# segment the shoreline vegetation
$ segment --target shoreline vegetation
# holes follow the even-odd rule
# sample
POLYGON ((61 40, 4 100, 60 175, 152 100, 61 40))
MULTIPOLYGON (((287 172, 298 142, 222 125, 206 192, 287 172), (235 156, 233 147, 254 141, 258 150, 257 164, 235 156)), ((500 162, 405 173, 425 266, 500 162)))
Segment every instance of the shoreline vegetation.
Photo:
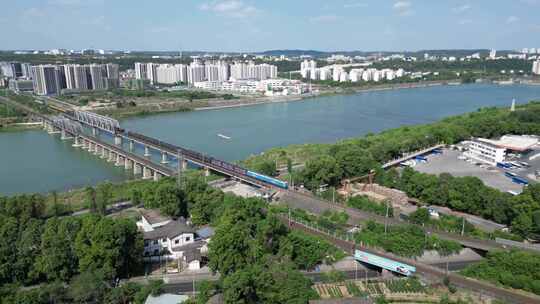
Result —
POLYGON ((405 151, 414 151, 440 143, 453 144, 472 137, 492 138, 508 134, 540 134, 540 102, 532 102, 517 106, 514 113, 507 108, 485 107, 477 111, 442 119, 434 123, 402 127, 386 130, 379 133, 341 140, 331 144, 303 144, 272 148, 260 154, 249 157, 241 163, 248 168, 269 175, 276 175, 279 168, 286 166, 288 173, 283 178, 314 192, 323 184, 330 188, 339 186, 343 179, 365 176, 372 170, 376 171, 375 179, 378 184, 405 191, 409 197, 416 198, 425 204, 442 205, 458 211, 480 216, 511 227, 511 232, 523 238, 540 239, 540 184, 531 184, 520 195, 514 196, 489 187, 476 177, 454 177, 449 174, 433 175, 420 173, 410 169, 399 171, 394 169, 386 171, 381 168, 381 164, 400 157, 405 151))

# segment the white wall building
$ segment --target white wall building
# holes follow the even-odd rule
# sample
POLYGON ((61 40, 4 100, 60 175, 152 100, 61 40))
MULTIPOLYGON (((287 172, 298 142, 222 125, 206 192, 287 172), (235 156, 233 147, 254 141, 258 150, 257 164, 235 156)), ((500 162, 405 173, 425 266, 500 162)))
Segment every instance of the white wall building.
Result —
POLYGON ((175 220, 162 216, 157 210, 145 210, 141 212, 141 218, 137 223, 138 228, 143 232, 144 246, 143 256, 148 260, 153 260, 153 258, 158 260, 163 258, 182 261, 188 269, 196 270, 200 268, 200 258, 201 250, 206 247, 205 241, 195 241, 195 230, 187 224, 185 220, 181 218, 175 220))
POLYGON ((468 150, 464 152, 464 156, 471 158, 477 161, 483 162, 495 166, 499 162, 504 162, 505 158, 505 154, 506 148, 500 147, 491 143, 487 140, 480 138, 476 138, 467 144, 468 150))
POLYGON ((533 62, 532 71, 533 74, 540 75, 540 60, 537 60, 533 62))

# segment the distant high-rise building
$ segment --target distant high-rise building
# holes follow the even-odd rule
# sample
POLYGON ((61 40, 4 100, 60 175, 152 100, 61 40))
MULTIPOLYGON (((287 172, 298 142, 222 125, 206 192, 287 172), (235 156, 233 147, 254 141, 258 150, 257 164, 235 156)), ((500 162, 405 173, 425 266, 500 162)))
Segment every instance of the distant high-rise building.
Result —
POLYGON ((91 89, 91 80, 89 79, 90 75, 88 66, 84 65, 76 65, 73 67, 74 71, 75 85, 74 89, 80 90, 82 91, 91 89))
POLYGON ((533 62, 532 73, 538 75, 540 75, 540 60, 537 60, 533 62))
POLYGON ((143 79, 141 80, 147 79, 147 67, 146 63, 135 62, 135 73, 136 79, 143 79))
POLYGON ((75 71, 74 73, 75 67, 75 65, 69 64, 63 66, 65 78, 66 86, 67 89, 72 90, 76 89, 75 76, 75 71))
POLYGON ((96 90, 102 90, 106 89, 106 85, 105 81, 106 75, 106 71, 103 67, 102 65, 93 64, 88 67, 90 73, 91 79, 91 89, 96 90))
POLYGON ((59 76, 57 67, 53 65, 41 65, 32 67, 33 79, 34 93, 38 95, 54 95, 59 94, 61 89, 60 84, 59 76))
POLYGON ((188 82, 189 84, 193 84, 196 82, 201 82, 205 80, 206 79, 205 74, 205 66, 201 64, 198 62, 192 62, 187 68, 187 76, 188 82))

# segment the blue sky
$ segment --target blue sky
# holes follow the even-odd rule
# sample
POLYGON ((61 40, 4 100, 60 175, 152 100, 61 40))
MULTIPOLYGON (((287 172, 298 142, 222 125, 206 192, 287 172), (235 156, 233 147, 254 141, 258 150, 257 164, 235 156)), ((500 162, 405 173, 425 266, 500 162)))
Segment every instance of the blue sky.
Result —
POLYGON ((520 49, 524 47, 540 47, 540 0, 323 0, 211 0, 207 1, 179 0, 0 0, 0 25, 4 30, 1 38, 0 49, 98 48, 103 49, 243 51, 257 51, 274 49, 361 50, 385 50, 389 51, 458 48, 479 48, 520 49))

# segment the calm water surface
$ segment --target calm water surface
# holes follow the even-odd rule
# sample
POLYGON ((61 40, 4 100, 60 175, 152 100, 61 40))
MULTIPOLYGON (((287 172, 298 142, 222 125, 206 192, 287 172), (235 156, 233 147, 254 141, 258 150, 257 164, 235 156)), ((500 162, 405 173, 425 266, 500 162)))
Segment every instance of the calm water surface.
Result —
MULTIPOLYGON (((301 143, 323 143, 406 125, 432 122, 446 116, 472 111, 484 106, 509 106, 514 97, 519 104, 534 99, 540 99, 540 86, 529 86, 466 85, 369 92, 351 95, 322 97, 296 102, 268 104, 247 107, 165 114, 121 121, 123 127, 179 145, 194 149, 230 161, 242 159, 272 147, 301 143), (230 140, 222 139, 218 134, 229 136, 230 140)), ((130 177, 124 171, 87 153, 71 147, 71 142, 65 142, 42 131, 32 131, 9 133, 0 133, 0 194, 10 194, 22 192, 41 192, 66 189, 96 183, 103 180, 118 181, 130 177)))

